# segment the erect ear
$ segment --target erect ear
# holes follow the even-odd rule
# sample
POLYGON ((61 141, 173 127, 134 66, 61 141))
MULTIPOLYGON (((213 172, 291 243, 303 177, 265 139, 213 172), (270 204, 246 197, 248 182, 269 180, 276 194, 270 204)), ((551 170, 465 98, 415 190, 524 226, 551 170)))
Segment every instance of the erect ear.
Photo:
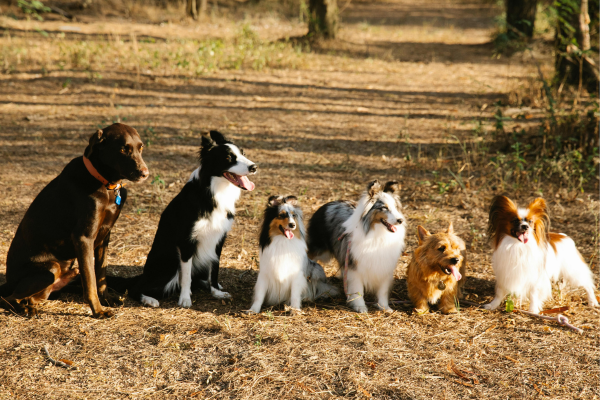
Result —
POLYGON ((398 181, 390 181, 385 184, 383 191, 389 193, 393 195, 399 195, 401 187, 398 181))
POLYGON ((268 207, 276 207, 280 205, 285 202, 284 198, 282 196, 272 195, 274 196, 270 196, 268 200, 268 207))
POLYGON ((89 139, 89 143, 84 152, 84 155, 89 158, 91 155, 93 151, 95 146, 103 141, 105 137, 102 130, 98 129, 89 139))
POLYGON ((448 234, 453 234, 454 232, 453 223, 451 222, 450 221, 447 231, 448 234))
POLYGON ((287 196, 283 201, 284 203, 289 204, 295 207, 297 204, 298 200, 296 196, 287 196))
POLYGON ((372 198, 378 194, 381 190, 381 185, 378 180, 374 180, 368 184, 367 189, 369 196, 372 198))
POLYGON ((211 130, 210 133, 211 138, 218 144, 223 144, 227 142, 227 140, 224 136, 224 135, 217 131, 213 130, 211 130))
POLYGON ((200 158, 202 158, 202 154, 203 154, 215 146, 215 142, 207 135, 203 134, 201 138, 201 145, 199 153, 200 154, 200 158))
POLYGON ((417 232, 418 242, 420 246, 426 238, 431 235, 425 228, 419 225, 417 228, 417 232))
POLYGON ((545 200, 542 198, 537 198, 531 202, 528 206, 527 208, 531 211, 535 213, 547 213, 547 206, 545 200))

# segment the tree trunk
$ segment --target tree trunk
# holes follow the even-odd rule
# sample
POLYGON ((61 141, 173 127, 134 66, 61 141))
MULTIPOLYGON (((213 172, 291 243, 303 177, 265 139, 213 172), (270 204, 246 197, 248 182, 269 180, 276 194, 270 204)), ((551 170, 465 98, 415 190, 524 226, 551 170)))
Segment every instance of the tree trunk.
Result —
POLYGON ((533 38, 534 26, 536 14, 537 0, 506 0, 506 14, 507 30, 508 34, 511 39, 517 39, 522 37, 533 38))
POLYGON ((309 0, 309 10, 310 14, 308 23, 309 27, 309 34, 326 38, 335 38, 337 34, 339 22, 337 2, 336 0, 309 0))
POLYGON ((198 19, 198 12, 197 1, 195 0, 186 0, 186 14, 196 20, 198 19))
POLYGON ((585 87, 591 93, 597 93, 599 82, 598 68, 590 55, 591 44, 589 28, 590 18, 588 12, 588 0, 558 0, 556 3, 558 24, 555 37, 556 57, 555 65, 559 82, 565 82, 572 85, 585 87))
POLYGON ((199 13, 200 17, 204 17, 206 15, 207 9, 207 0, 200 0, 199 11, 199 13))

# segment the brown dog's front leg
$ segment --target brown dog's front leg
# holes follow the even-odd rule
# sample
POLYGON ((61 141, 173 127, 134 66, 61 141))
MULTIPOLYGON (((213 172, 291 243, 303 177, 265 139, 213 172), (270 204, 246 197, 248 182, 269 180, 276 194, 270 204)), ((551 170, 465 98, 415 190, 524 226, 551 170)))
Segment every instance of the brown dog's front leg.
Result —
POLYGON ((96 280, 93 256, 94 256, 93 239, 85 237, 76 237, 74 240, 84 290, 84 298, 91 308, 94 318, 108 318, 113 316, 112 312, 108 310, 104 310, 99 301, 96 280))

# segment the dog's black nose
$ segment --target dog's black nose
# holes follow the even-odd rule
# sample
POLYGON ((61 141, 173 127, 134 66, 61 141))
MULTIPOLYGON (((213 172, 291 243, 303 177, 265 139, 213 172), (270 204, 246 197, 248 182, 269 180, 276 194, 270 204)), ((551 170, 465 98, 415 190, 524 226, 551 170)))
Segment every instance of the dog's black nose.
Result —
POLYGON ((520 227, 520 229, 524 231, 528 229, 530 227, 526 224, 522 224, 520 227))
POLYGON ((295 223, 289 223, 289 228, 291 229, 295 229, 296 225, 295 223))
POLYGON ((397 224, 402 224, 403 222, 403 220, 402 219, 398 219, 397 222, 397 224))
POLYGON ((257 167, 256 164, 253 164, 249 166, 248 169, 250 173, 255 173, 257 171, 257 167))
POLYGON ((449 260, 450 264, 455 265, 459 262, 459 259, 457 258, 452 258, 449 260))

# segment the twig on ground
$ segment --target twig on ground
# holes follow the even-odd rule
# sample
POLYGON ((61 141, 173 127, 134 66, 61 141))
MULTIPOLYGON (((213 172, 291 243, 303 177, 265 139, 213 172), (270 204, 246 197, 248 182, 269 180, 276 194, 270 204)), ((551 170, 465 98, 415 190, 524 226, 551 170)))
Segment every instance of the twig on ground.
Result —
POLYGON ((45 353, 46 356, 53 365, 61 367, 68 369, 71 369, 76 370, 77 368, 62 361, 53 359, 50 355, 48 350, 48 346, 44 345, 43 349, 45 353))
POLYGON ((517 311, 527 315, 546 320, 558 322, 557 323, 562 326, 565 326, 581 334, 583 330, 570 324, 568 318, 559 313, 556 317, 549 317, 518 309, 513 310, 517 311))

